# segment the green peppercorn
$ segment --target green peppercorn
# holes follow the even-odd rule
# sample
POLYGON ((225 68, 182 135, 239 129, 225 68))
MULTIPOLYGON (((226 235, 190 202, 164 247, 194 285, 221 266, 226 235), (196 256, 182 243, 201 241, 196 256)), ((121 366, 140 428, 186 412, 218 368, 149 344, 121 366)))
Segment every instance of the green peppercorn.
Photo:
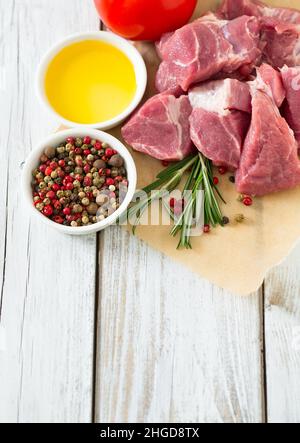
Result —
POLYGON ((60 190, 59 191, 58 190, 56 194, 59 199, 64 197, 64 191, 60 190))
POLYGON ((94 160, 94 155, 90 154, 87 156, 87 161, 89 162, 93 162, 94 160))
POLYGON ((58 177, 58 173, 55 171, 54 170, 51 174, 51 178, 54 179, 56 179, 58 177))
POLYGON ((81 205, 77 204, 76 203, 73 207, 73 211, 75 214, 80 213, 84 210, 83 209, 81 205))
POLYGON ((45 189, 47 186, 48 185, 44 182, 40 182, 42 183, 39 183, 39 188, 41 189, 45 189))
POLYGON ((89 199, 85 197, 85 198, 82 199, 81 202, 83 206, 88 206, 90 204, 90 200, 89 199))
POLYGON ((83 216, 82 219, 82 223, 86 225, 87 224, 89 223, 89 217, 87 216, 83 216))
POLYGON ((82 138, 78 138, 80 137, 76 138, 75 142, 75 146, 77 147, 81 147, 83 144, 83 142, 82 138))
POLYGON ((81 199, 85 198, 86 196, 85 192, 79 192, 78 197, 81 199))
POLYGON ((68 153, 73 149, 73 145, 69 143, 68 143, 65 148, 66 152, 68 152, 68 153))
POLYGON ((45 198, 43 201, 43 204, 46 206, 51 204, 51 200, 49 198, 45 198))
POLYGON ((80 188, 81 186, 81 185, 80 181, 76 180, 73 182, 73 186, 76 188, 80 188))
POLYGON ((101 184, 100 178, 96 178, 94 179, 93 180, 93 185, 97 187, 99 187, 101 184))
POLYGON ((62 154, 65 153, 66 148, 64 146, 60 146, 56 149, 58 154, 62 154))
POLYGON ((44 204, 42 203, 40 203, 36 205, 36 209, 40 211, 42 211, 44 207, 44 204))
POLYGON ((235 217, 235 221, 238 223, 243 223, 244 219, 245 221, 245 216, 242 214, 237 214, 235 217))

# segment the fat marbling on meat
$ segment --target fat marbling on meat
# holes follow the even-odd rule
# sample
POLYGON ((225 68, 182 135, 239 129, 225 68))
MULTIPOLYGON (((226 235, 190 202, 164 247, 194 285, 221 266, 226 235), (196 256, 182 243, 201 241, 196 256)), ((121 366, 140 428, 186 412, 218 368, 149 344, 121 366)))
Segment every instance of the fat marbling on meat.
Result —
POLYGON ((223 0, 223 2, 217 13, 217 14, 226 19, 231 20, 240 16, 245 15, 260 17, 270 17, 278 19, 280 21, 292 24, 300 24, 300 12, 299 10, 281 7, 272 7, 260 1, 254 0, 223 0))
POLYGON ((221 20, 212 14, 201 18, 179 29, 172 34, 166 34, 158 44, 158 51, 163 60, 158 70, 156 80, 156 86, 159 91, 174 91, 180 87, 184 91, 188 91, 191 85, 207 80, 220 73, 230 74, 242 69, 248 74, 261 59, 261 50, 259 49, 260 27, 259 21, 254 17, 243 16, 231 21, 221 20))
POLYGON ((147 154, 159 160, 176 161, 180 160, 192 153, 194 149, 190 137, 190 132, 189 117, 192 111, 191 105, 187 96, 182 96, 178 98, 170 94, 159 94, 150 99, 134 114, 126 125, 122 129, 122 134, 125 141, 137 151, 147 154))
POLYGON ((259 78, 251 84, 252 106, 252 118, 250 128, 246 137, 241 157, 240 164, 236 174, 236 186, 239 193, 260 196, 275 192, 292 188, 300 184, 300 163, 297 152, 298 146, 293 132, 286 121, 281 115, 275 102, 271 88, 259 78))

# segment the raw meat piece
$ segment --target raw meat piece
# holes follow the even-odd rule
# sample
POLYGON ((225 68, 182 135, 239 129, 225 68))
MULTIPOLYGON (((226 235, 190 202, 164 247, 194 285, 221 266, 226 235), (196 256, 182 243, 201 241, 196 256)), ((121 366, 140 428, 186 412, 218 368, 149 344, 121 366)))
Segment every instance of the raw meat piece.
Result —
POLYGON ((262 32, 261 37, 261 47, 263 51, 263 58, 265 62, 273 66, 280 68, 286 65, 291 67, 300 65, 300 25, 287 24, 271 18, 263 18, 261 21, 262 32))
MULTIPOLYGON (((231 46, 223 36, 220 31, 220 23, 210 22, 204 22, 198 20, 181 28, 174 33, 172 37, 168 39, 167 43, 161 53, 164 57, 157 74, 156 81, 157 88, 160 92, 174 88, 178 84, 184 91, 188 90, 191 84, 208 79, 213 75, 222 70, 225 65, 227 59, 227 55, 231 50, 231 46)), ((224 25, 225 22, 220 22, 224 25)))
POLYGON ((224 0, 223 3, 217 13, 217 14, 226 19, 230 19, 231 20, 237 17, 244 15, 256 16, 257 17, 263 16, 268 17, 272 17, 284 22, 294 24, 300 24, 300 11, 294 9, 284 8, 278 8, 272 7, 265 5, 262 1, 248 0, 224 0))
POLYGON ((181 95, 187 93, 181 87, 178 83, 178 79, 181 75, 182 71, 180 67, 177 67, 174 63, 174 65, 164 62, 162 62, 159 67, 156 77, 156 90, 179 97, 181 95))
POLYGON ((266 64, 262 64, 257 70, 258 81, 262 81, 265 85, 269 86, 273 97, 278 108, 281 106, 286 96, 286 93, 283 84, 281 74, 271 66, 266 64))
POLYGON ((230 20, 234 19, 243 15, 253 16, 260 17, 261 15, 260 5, 256 2, 249 0, 224 0, 217 12, 219 16, 225 19, 230 20))
POLYGON ((165 34, 164 34, 158 42, 156 42, 156 49, 158 54, 161 59, 163 59, 165 52, 165 48, 167 48, 167 45, 169 40, 174 34, 174 32, 170 32, 165 34))
POLYGON ((278 109, 273 99, 264 91, 258 89, 255 84, 251 84, 252 98, 252 119, 249 131, 245 141, 239 168, 236 175, 236 184, 238 192, 245 194, 256 195, 261 196, 269 193, 292 188, 300 184, 300 162, 297 155, 297 144, 293 132, 289 127, 285 119, 281 117, 278 109))
POLYGON ((201 153, 213 161, 215 165, 221 166, 225 166, 231 170, 237 169, 240 159, 243 142, 250 122, 251 102, 250 90, 248 84, 232 79, 213 81, 197 86, 190 90, 189 97, 191 104, 194 109, 190 117, 191 129, 191 136, 192 140, 201 153))
POLYGON ((189 96, 190 102, 193 108, 201 108, 208 111, 216 111, 217 109, 226 110, 236 110, 251 113, 251 99, 250 90, 248 84, 229 78, 224 80, 219 80, 203 83, 189 90, 189 96))
POLYGON ((182 159, 192 153, 194 148, 190 139, 190 130, 189 119, 192 109, 187 96, 182 96, 176 99, 173 95, 165 94, 161 94, 153 97, 142 106, 122 129, 122 135, 126 142, 138 151, 149 155, 160 160, 174 161, 182 159))
MULTIPOLYGON (((172 50, 172 45, 171 47, 167 46, 170 41, 170 40, 174 35, 176 31, 172 32, 171 32, 164 34, 158 42, 156 42, 156 49, 158 54, 162 60, 167 59, 169 51, 172 50)), ((201 23, 210 22, 215 22, 218 24, 222 23, 222 22, 218 16, 213 13, 209 12, 208 13, 202 16, 196 20, 197 22, 198 23, 203 22, 201 23)), ((224 25, 227 21, 223 21, 224 25)))
POLYGON ((286 101, 283 108, 283 115, 294 132, 300 150, 300 67, 290 68, 286 66, 281 70, 284 86, 286 91, 286 101))
POLYGON ((230 53, 223 69, 224 72, 231 73, 239 70, 239 72, 245 71, 243 75, 249 75, 261 59, 261 51, 258 47, 260 44, 260 25, 257 19, 253 17, 243 16, 228 22, 222 29, 223 35, 232 46, 232 52, 230 53))
POLYGON ((209 15, 210 19, 203 17, 167 36, 163 36, 161 41, 158 45, 160 53, 163 59, 158 71, 156 81, 157 89, 161 92, 175 89, 178 85, 186 92, 192 84, 209 79, 221 72, 232 73, 244 67, 250 73, 254 66, 260 60, 261 52, 259 48, 260 26, 257 18, 244 16, 232 21, 220 20, 209 15))
POLYGON ((233 171, 238 167, 240 160, 242 146, 249 124, 250 116, 245 113, 237 111, 226 111, 214 112, 199 108, 195 108, 192 113, 190 118, 191 130, 191 137, 198 150, 204 154, 207 158, 211 159, 216 166, 224 166, 233 171))

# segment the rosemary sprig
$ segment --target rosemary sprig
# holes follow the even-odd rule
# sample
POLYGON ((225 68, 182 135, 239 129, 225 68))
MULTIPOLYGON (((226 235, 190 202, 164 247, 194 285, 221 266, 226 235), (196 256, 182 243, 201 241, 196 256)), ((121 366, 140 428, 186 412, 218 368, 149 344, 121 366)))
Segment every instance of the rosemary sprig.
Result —
POLYGON ((161 200, 174 222, 174 226, 171 231, 171 235, 175 237, 180 233, 180 238, 178 248, 184 247, 188 249, 192 249, 191 240, 191 231, 196 222, 200 220, 201 210, 198 203, 199 191, 203 191, 204 199, 204 219, 205 223, 213 226, 219 225, 223 226, 223 217, 218 200, 219 199, 225 202, 216 185, 214 184, 212 162, 199 153, 198 155, 191 156, 177 163, 171 165, 157 175, 157 179, 151 184, 143 189, 143 193, 137 192, 134 200, 137 200, 129 208, 126 215, 126 219, 131 221, 133 218, 133 232, 135 232, 146 209, 156 200, 161 200), (176 217, 165 197, 177 188, 181 182, 185 173, 190 170, 191 171, 188 176, 183 189, 183 197, 187 196, 182 213, 179 217, 176 217))
POLYGON ((136 193, 133 199, 134 203, 130 207, 126 214, 119 220, 119 224, 125 221, 134 219, 133 228, 133 233, 135 233, 137 227, 146 209, 156 200, 163 200, 166 194, 170 193, 178 187, 185 172, 189 170, 197 160, 197 156, 191 156, 176 164, 171 165, 160 173, 157 177, 157 180, 151 184, 136 193), (145 193, 148 196, 145 198, 145 193))

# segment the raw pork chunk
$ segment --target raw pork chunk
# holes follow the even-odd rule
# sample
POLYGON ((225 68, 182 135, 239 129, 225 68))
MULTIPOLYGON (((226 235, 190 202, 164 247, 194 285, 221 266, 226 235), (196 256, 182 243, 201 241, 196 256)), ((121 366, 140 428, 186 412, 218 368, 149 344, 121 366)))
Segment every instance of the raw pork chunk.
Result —
POLYGON ((217 166, 224 166, 232 170, 237 169, 240 159, 243 142, 250 122, 251 100, 249 86, 236 80, 228 79, 208 83, 199 86, 192 89, 189 94, 190 101, 194 109, 190 117, 191 129, 191 136, 192 140, 198 149, 217 166))
POLYGON ((260 26, 257 18, 244 16, 232 21, 220 20, 212 15, 201 18, 181 28, 173 33, 163 36, 161 41, 158 45, 158 50, 163 60, 159 68, 156 79, 156 86, 159 91, 174 91, 180 87, 186 92, 194 84, 209 79, 221 72, 232 73, 240 69, 246 69, 248 75, 256 63, 260 60, 261 52, 259 48, 260 26))
POLYGON ((287 24, 271 18, 263 18, 261 21, 261 27, 262 31, 261 36, 261 47, 263 51, 263 58, 265 62, 273 66, 280 68, 286 65, 292 67, 300 65, 300 25, 287 24))
POLYGON ((235 79, 226 78, 228 79, 207 82, 203 83, 189 90, 189 96, 190 102, 193 108, 201 108, 210 111, 214 111, 218 109, 225 110, 236 110, 251 113, 251 100, 250 89, 248 84, 235 79))
POLYGON ((294 132, 300 150, 300 67, 290 68, 286 66, 281 70, 284 86, 286 91, 286 101, 283 108, 283 115, 294 132))
POLYGON ((271 66, 266 64, 262 64, 260 68, 257 69, 257 77, 260 82, 265 85, 269 86, 273 97, 278 108, 281 106, 286 96, 285 88, 284 88, 281 74, 271 66))
POLYGON ((126 142, 138 151, 149 155, 160 160, 175 161, 180 160, 192 153, 194 148, 190 139, 190 130, 189 119, 192 109, 187 96, 182 96, 176 99, 173 95, 165 94, 161 94, 153 97, 145 103, 122 129, 122 135, 126 142))
POLYGON ((272 17, 284 22, 294 24, 300 24, 300 11, 294 9, 284 8, 277 8, 268 6, 261 1, 249 0, 224 0, 223 3, 217 13, 223 18, 232 20, 233 19, 240 16, 245 15, 260 17, 261 16, 272 17))
POLYGON ((239 168, 236 175, 236 184, 238 192, 245 194, 256 195, 261 196, 270 193, 295 187, 300 183, 300 162, 298 158, 297 151, 298 146, 293 133, 285 119, 281 117, 279 110, 274 101, 268 93, 258 88, 254 83, 252 86, 252 119, 250 128, 245 141, 239 168))

